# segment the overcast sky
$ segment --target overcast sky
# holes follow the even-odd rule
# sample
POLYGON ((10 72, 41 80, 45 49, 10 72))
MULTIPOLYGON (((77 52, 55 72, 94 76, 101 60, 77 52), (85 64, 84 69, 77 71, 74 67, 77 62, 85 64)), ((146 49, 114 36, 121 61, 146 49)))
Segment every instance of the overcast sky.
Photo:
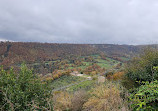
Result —
POLYGON ((65 43, 100 43, 123 44, 149 44, 158 43, 158 0, 0 0, 0 40, 20 41, 37 42, 65 43))

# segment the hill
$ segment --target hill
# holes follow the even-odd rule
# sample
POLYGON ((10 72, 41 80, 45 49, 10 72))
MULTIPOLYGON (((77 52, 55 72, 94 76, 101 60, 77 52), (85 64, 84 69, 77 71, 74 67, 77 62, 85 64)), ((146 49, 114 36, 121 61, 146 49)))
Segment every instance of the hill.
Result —
POLYGON ((18 64, 24 62, 24 61, 27 63, 33 63, 38 61, 42 62, 43 61, 47 61, 58 60, 66 58, 70 58, 73 56, 81 56, 93 54, 97 53, 97 52, 96 48, 94 48, 88 45, 84 44, 59 44, 41 43, 32 43, 14 42, 1 42, 0 45, 0 65, 6 66, 4 67, 10 66, 14 64, 18 64))
MULTIPOLYGON (((30 64, 30 66, 39 70, 40 71, 36 71, 40 73, 45 73, 49 72, 49 73, 56 69, 63 69, 62 66, 64 67, 68 67, 73 68, 75 68, 71 66, 75 66, 81 68, 83 68, 82 64, 86 64, 84 67, 89 66, 89 64, 98 63, 98 65, 103 66, 101 65, 106 66, 106 64, 103 64, 103 63, 110 63, 114 61, 114 60, 123 62, 135 54, 138 53, 143 46, 122 45, 106 44, 67 44, 47 43, 42 43, 22 42, 1 42, 0 45, 0 65, 3 65, 5 69, 9 69, 11 66, 16 67, 14 66, 19 67, 21 63, 25 62, 26 64, 30 64), (101 57, 100 59, 96 59, 97 61, 90 59, 95 59, 95 57, 90 57, 93 55, 101 55, 97 57, 101 57), (84 62, 84 61, 90 61, 85 63, 84 62), (45 69, 49 69, 46 72, 45 69)), ((107 64, 107 69, 110 66, 107 64)))
POLYGON ((103 52, 109 56, 109 57, 113 56, 117 56, 118 58, 118 56, 123 57, 121 56, 130 57, 134 55, 139 52, 141 48, 139 46, 129 45, 122 45, 108 44, 92 44, 91 46, 98 49, 99 51, 103 52))

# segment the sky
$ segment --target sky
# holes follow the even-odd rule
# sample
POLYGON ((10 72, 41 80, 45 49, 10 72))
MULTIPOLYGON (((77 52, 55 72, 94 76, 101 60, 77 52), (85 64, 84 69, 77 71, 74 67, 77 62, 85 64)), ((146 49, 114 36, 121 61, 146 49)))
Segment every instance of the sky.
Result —
POLYGON ((70 43, 107 44, 158 44, 158 0, 0 0, 0 41, 8 40, 11 41, 36 42, 62 43, 70 43))

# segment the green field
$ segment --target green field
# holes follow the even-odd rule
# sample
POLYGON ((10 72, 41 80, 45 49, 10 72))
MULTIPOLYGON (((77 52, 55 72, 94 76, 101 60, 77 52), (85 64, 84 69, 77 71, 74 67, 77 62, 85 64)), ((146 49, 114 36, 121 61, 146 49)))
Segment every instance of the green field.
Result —
POLYGON ((85 78, 78 77, 74 76, 63 76, 58 79, 54 80, 53 81, 51 84, 52 89, 60 88, 61 87, 69 85, 73 83, 79 82, 85 79, 85 78))
MULTIPOLYGON (((99 55, 92 55, 90 56, 94 58, 93 59, 96 61, 94 62, 87 62, 83 61, 82 63, 86 65, 84 65, 75 67, 70 67, 67 69, 79 68, 84 69, 89 66, 93 64, 94 63, 98 64, 100 67, 109 69, 110 67, 110 69, 114 67, 113 66, 121 62, 107 57, 106 60, 102 59, 101 59, 99 55)), ((128 58, 123 57, 120 59, 127 60, 128 60, 128 58)), ((80 57, 83 58, 84 58, 84 56, 80 57)), ((69 64, 70 66, 73 64, 69 64)), ((87 57, 86 55, 85 57, 87 57)))
POLYGON ((69 91, 71 91, 74 92, 72 91, 82 90, 80 89, 85 90, 89 90, 95 86, 96 82, 95 80, 89 80, 85 81, 76 85, 72 86, 66 89, 69 91))
MULTIPOLYGON (((106 60, 101 58, 101 56, 99 55, 91 55, 87 56, 83 56, 76 58, 75 62, 76 61, 79 61, 80 63, 81 64, 76 64, 72 62, 72 60, 65 59, 61 60, 47 61, 41 62, 43 63, 37 62, 29 65, 36 69, 42 68, 44 69, 48 69, 48 73, 52 73, 53 71, 57 69, 58 70, 76 69, 80 68, 82 72, 84 70, 88 67, 94 65, 92 64, 96 64, 98 65, 102 68, 106 68, 104 69, 109 70, 116 68, 114 67, 118 65, 117 64, 121 63, 120 61, 112 59, 113 58, 107 57, 106 56, 106 60), (86 59, 90 57, 92 59, 91 61, 87 60, 86 59), (65 66, 66 64, 66 68, 65 66)), ((123 60, 124 61, 128 61, 129 59, 125 57, 121 57, 119 58, 123 60)), ((122 65, 123 67, 123 64, 122 65)))

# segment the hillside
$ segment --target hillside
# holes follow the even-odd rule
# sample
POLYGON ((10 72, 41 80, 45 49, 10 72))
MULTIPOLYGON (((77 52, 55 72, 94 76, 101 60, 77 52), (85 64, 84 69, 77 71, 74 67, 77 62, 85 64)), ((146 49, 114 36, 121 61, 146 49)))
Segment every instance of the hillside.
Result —
MULTIPOLYGON (((45 63, 49 63, 54 61, 58 62, 65 61, 70 61, 70 65, 72 63, 82 61, 78 59, 78 57, 85 56, 89 56, 97 54, 101 55, 102 57, 106 56, 106 57, 120 61, 124 61, 123 60, 119 58, 126 57, 122 59, 124 59, 129 58, 134 55, 134 54, 139 52, 140 48, 140 46, 124 45, 104 44, 66 44, 46 43, 34 43, 26 42, 28 43, 20 42, 1 42, 0 45, 0 65, 3 65, 5 69, 9 69, 12 66, 17 66, 24 62, 28 64, 33 64, 33 66, 40 68, 42 64, 43 66, 44 67, 39 69, 43 70, 48 66, 45 66, 45 63)), ((56 67, 57 65, 53 66, 56 67)))
POLYGON ((1 42, 0 45, 0 65, 9 66, 13 65, 14 64, 18 64, 23 62, 24 61, 28 63, 33 63, 39 61, 47 61, 58 60, 66 58, 70 58, 73 56, 81 56, 93 54, 97 53, 96 49, 91 47, 91 46, 84 44, 86 45, 78 44, 58 44, 40 43, 31 43, 13 42, 1 42))
POLYGON ((96 48, 100 51, 105 53, 106 54, 111 57, 112 56, 118 56, 123 57, 121 56, 130 57, 134 55, 139 52, 141 48, 139 46, 129 45, 122 45, 108 44, 92 44, 94 45, 90 45, 95 48, 96 48))

